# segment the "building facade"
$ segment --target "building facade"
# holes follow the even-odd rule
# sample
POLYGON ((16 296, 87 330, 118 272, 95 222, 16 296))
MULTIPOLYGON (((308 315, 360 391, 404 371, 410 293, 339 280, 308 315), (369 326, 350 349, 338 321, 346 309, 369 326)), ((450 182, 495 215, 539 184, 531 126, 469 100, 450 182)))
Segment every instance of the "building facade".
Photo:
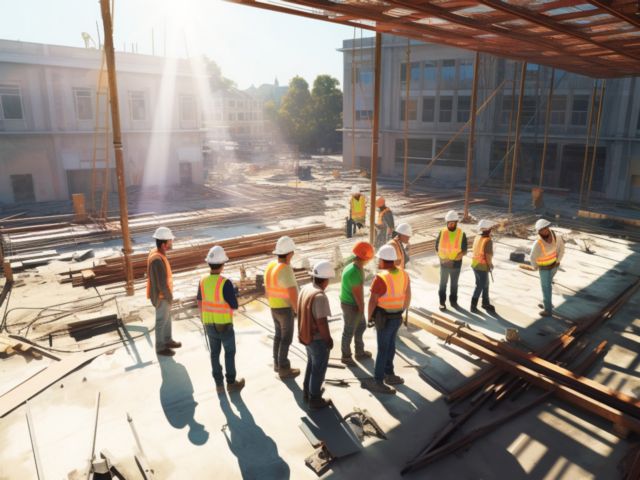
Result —
MULTIPOLYGON (((469 119, 474 53, 450 47, 411 41, 410 46, 405 38, 384 35, 382 53, 379 170, 383 175, 404 175, 404 138, 408 138, 408 175, 411 180, 421 171, 437 179, 456 181, 465 179, 468 129, 454 139, 430 169, 425 167, 464 126, 469 119), (407 95, 406 69, 408 57, 410 62, 408 100, 407 95), (405 104, 408 109, 408 126, 405 121, 405 104)), ((607 79, 592 184, 593 195, 618 200, 640 202, 640 78, 607 79)), ((473 179, 475 185, 502 184, 512 153, 516 111, 519 89, 520 65, 513 61, 482 54, 479 66, 478 107, 491 97, 477 119, 473 179), (517 77, 513 94, 514 71, 517 77)), ((550 115, 548 141, 543 181, 544 187, 576 192, 580 190, 590 107, 594 79, 556 70, 550 115)), ((373 38, 344 40, 342 50, 344 59, 343 152, 345 165, 368 168, 371 154, 371 125, 373 98, 373 38)), ((539 185, 548 95, 552 72, 552 68, 530 64, 527 68, 521 125, 521 139, 516 182, 523 185, 539 185)), ((595 103, 591 134, 592 144, 596 128, 595 103)), ((588 153, 589 162, 593 157, 591 149, 588 153)))
MULTIPOLYGON (((113 149, 109 133, 111 121, 104 88, 107 84, 98 85, 102 56, 99 50, 0 40, 0 202, 6 203, 68 199, 72 193, 89 193, 95 157, 97 185, 101 190, 108 156, 110 190, 115 188, 113 149)), ((117 77, 125 163, 125 180, 127 185, 172 185, 178 183, 201 183, 203 179, 203 147, 205 143, 202 109, 205 83, 196 75, 189 61, 129 53, 116 52, 117 77)))

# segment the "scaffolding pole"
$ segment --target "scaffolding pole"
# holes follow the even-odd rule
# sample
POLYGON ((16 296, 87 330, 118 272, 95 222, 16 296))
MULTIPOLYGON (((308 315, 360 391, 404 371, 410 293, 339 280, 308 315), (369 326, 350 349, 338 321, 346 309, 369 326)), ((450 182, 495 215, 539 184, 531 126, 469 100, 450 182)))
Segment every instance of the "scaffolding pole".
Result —
POLYGON ((351 99, 352 97, 352 136, 351 140, 352 148, 352 169, 356 169, 356 153, 355 130, 356 104, 356 68, 355 55, 356 29, 354 26, 353 42, 352 59, 351 57, 352 65, 351 77, 352 83, 351 87, 352 91, 351 99))
POLYGON ((403 185, 404 195, 408 195, 408 183, 407 179, 408 167, 408 159, 409 141, 408 137, 409 123, 409 101, 411 81, 411 74, 410 39, 407 37, 406 63, 405 76, 406 91, 405 94, 404 129, 404 154, 403 177, 403 185))
POLYGON ((591 166, 590 171, 587 191, 586 196, 586 206, 589 206, 590 197, 595 167, 596 160, 597 146, 599 139, 602 112, 604 107, 604 98, 606 87, 606 80, 603 80, 601 86, 599 100, 598 110, 596 122, 596 131, 595 131, 593 148, 591 166))
POLYGON ((514 150, 511 168, 511 179, 509 191, 508 206, 508 213, 512 214, 513 192, 516 179, 518 155, 519 151, 520 136, 521 114, 525 88, 527 62, 522 62, 521 73, 520 89, 518 101, 518 106, 516 118, 516 124, 514 142, 514 150))
POLYGON ((373 114, 372 137, 371 172, 371 193, 370 226, 369 239, 371 244, 374 244, 375 238, 375 208, 376 194, 377 168, 379 133, 379 117, 380 95, 381 61, 382 33, 377 32, 375 38, 375 54, 374 77, 374 97, 373 114))
POLYGON ((597 92, 597 80, 594 80, 594 82, 589 109, 588 120, 587 133, 583 162, 583 166, 580 185, 579 204, 582 205, 583 199, 584 186, 586 177, 587 166, 588 160, 589 146, 590 142, 594 107, 595 105, 595 100, 597 92))
POLYGON ((473 164, 474 149, 476 122, 477 110, 477 91, 479 64, 480 56, 479 52, 476 52, 474 62, 473 82, 472 87, 470 111, 470 128, 467 152, 467 166, 464 205, 463 222, 469 222, 469 206, 471 183, 473 164))
MULTIPOLYGON (((511 147, 511 140, 513 119, 513 115, 515 99, 515 92, 517 76, 517 69, 518 63, 514 61, 514 67, 512 84, 512 88, 510 108, 507 140, 506 151, 508 153, 511 147)), ((506 191, 507 184, 508 174, 508 165, 509 167, 508 155, 507 155, 504 163, 503 182, 503 187, 506 191)))
POLYGON ((113 40, 113 28, 109 0, 100 0, 101 12, 105 38, 104 47, 107 65, 110 97, 109 98, 111 113, 114 153, 119 199, 121 231, 123 240, 123 249, 125 269, 126 289, 127 295, 134 295, 133 272, 130 256, 132 251, 128 220, 128 212, 124 166, 119 109, 115 59, 113 40))
POLYGON ((555 77, 555 68, 552 68, 549 90, 547 101, 547 106, 545 118, 545 126, 544 137, 543 150, 542 154, 540 175, 539 184, 539 188, 542 188, 544 175, 544 170, 547 151, 548 143, 548 134, 550 119, 552 99, 553 97, 555 77))

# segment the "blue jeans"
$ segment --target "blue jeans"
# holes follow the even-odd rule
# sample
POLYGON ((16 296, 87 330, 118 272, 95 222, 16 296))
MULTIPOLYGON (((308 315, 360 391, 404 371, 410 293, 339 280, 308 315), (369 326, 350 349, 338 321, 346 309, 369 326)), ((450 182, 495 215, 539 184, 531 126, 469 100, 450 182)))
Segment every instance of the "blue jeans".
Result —
POLYGON ((476 302, 482 294, 482 304, 487 306, 490 302, 489 297, 489 271, 482 271, 474 269, 476 284, 472 297, 476 302))
POLYGON ((557 271, 558 267, 553 268, 548 270, 539 269, 540 281, 542 290, 543 298, 544 310, 551 312, 553 308, 552 301, 552 282, 555 275, 557 271))
POLYGON ((320 397, 322 385, 324 381, 326 372, 328 367, 329 355, 329 349, 326 342, 322 339, 313 340, 306 348, 308 358, 303 385, 303 390, 309 393, 311 397, 320 397))
POLYGON ((385 375, 394 375, 393 361, 396 353, 396 337, 402 321, 402 313, 393 314, 393 317, 388 317, 384 328, 377 330, 377 338, 378 350, 375 363, 374 377, 376 381, 382 382, 385 375))
POLYGON ((234 383, 236 379, 235 356, 236 350, 234 330, 232 324, 225 332, 218 332, 213 324, 206 324, 205 326, 210 348, 210 352, 213 377, 217 386, 223 385, 223 370, 220 361, 220 354, 223 347, 224 349, 224 355, 226 375, 226 379, 229 384, 234 383))
POLYGON ((450 299, 456 301, 457 301, 458 289, 458 282, 461 270, 461 268, 449 267, 441 265, 440 272, 439 297, 442 305, 446 299, 446 292, 447 284, 450 277, 451 282, 450 289, 450 299))
POLYGON ((273 350, 274 366, 280 369, 285 369, 290 368, 290 362, 288 358, 289 349, 292 342, 294 330, 294 317, 292 307, 280 308, 271 309, 272 317, 274 321, 274 339, 273 350))
POLYGON ((159 300, 156 306, 155 333, 155 344, 156 351, 160 351, 166 348, 166 343, 172 339, 171 308, 171 304, 166 300, 159 300))

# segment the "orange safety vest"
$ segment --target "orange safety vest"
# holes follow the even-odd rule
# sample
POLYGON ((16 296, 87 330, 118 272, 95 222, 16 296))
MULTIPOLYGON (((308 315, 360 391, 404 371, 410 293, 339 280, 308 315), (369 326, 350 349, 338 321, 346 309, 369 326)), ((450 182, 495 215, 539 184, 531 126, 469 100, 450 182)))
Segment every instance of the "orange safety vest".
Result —
POLYGON ((273 261, 268 264, 265 273, 265 285, 266 295, 270 302, 271 308, 277 308, 273 301, 277 304, 282 303, 282 307, 289 306, 282 301, 289 302, 289 295, 288 288, 282 287, 279 283, 279 274, 288 264, 273 261))
MULTIPOLYGON (((173 285, 172 272, 170 264, 166 256, 161 253, 155 248, 150 251, 148 256, 147 263, 147 278, 146 293, 148 300, 150 297, 151 290, 150 271, 150 267, 153 261, 159 258, 163 261, 165 267, 167 279, 167 288, 172 294, 173 290, 173 285)), ((164 295, 160 291, 158 299, 163 299, 164 295)))
POLYGON ((397 256, 396 265, 399 269, 404 269, 405 265, 405 258, 404 251, 400 243, 400 240, 396 237, 388 242, 389 245, 393 246, 396 251, 397 256))
POLYGON ((488 270, 488 264, 485 251, 486 246, 490 239, 490 237, 481 236, 477 236, 474 240, 473 249, 473 256, 471 264, 472 268, 484 271, 488 270))
POLYGON ((205 324, 227 324, 232 323, 233 310, 228 303, 224 300, 223 291, 224 285, 227 279, 220 275, 207 275, 200 280, 202 322, 205 324))
POLYGON ((441 230, 438 252, 440 259, 449 261, 456 260, 456 258, 462 251, 461 246, 463 231, 458 227, 453 233, 446 227, 441 230))
POLYGON ((553 265, 557 262, 557 244, 555 235, 552 231, 552 236, 553 240, 549 252, 545 247, 545 243, 542 239, 538 239, 538 243, 541 249, 542 254, 537 258, 536 262, 539 267, 545 267, 553 265))
POLYGON ((390 211, 391 210, 387 207, 386 206, 383 210, 379 210, 377 218, 376 225, 381 226, 379 227, 383 226, 383 216, 384 216, 386 212, 390 211))
POLYGON ((361 194, 357 200, 353 195, 351 198, 351 218, 354 220, 365 220, 366 204, 365 196, 361 194))
POLYGON ((379 297, 377 301, 377 306, 387 311, 400 311, 404 310, 404 306, 407 295, 407 291, 409 284, 409 276, 404 270, 396 269, 393 271, 387 271, 382 273, 378 273, 378 276, 385 282, 386 288, 385 294, 379 297))

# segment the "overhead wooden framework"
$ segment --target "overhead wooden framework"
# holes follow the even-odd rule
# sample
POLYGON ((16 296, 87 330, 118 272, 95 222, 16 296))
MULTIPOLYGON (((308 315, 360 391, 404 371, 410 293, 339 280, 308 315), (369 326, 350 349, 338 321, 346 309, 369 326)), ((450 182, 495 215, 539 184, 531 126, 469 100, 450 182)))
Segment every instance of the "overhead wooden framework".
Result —
POLYGON ((610 78, 640 75, 640 9, 638 0, 375 0, 229 0, 231 2, 390 34, 487 53, 525 62, 551 66, 563 70, 598 78, 610 78))

